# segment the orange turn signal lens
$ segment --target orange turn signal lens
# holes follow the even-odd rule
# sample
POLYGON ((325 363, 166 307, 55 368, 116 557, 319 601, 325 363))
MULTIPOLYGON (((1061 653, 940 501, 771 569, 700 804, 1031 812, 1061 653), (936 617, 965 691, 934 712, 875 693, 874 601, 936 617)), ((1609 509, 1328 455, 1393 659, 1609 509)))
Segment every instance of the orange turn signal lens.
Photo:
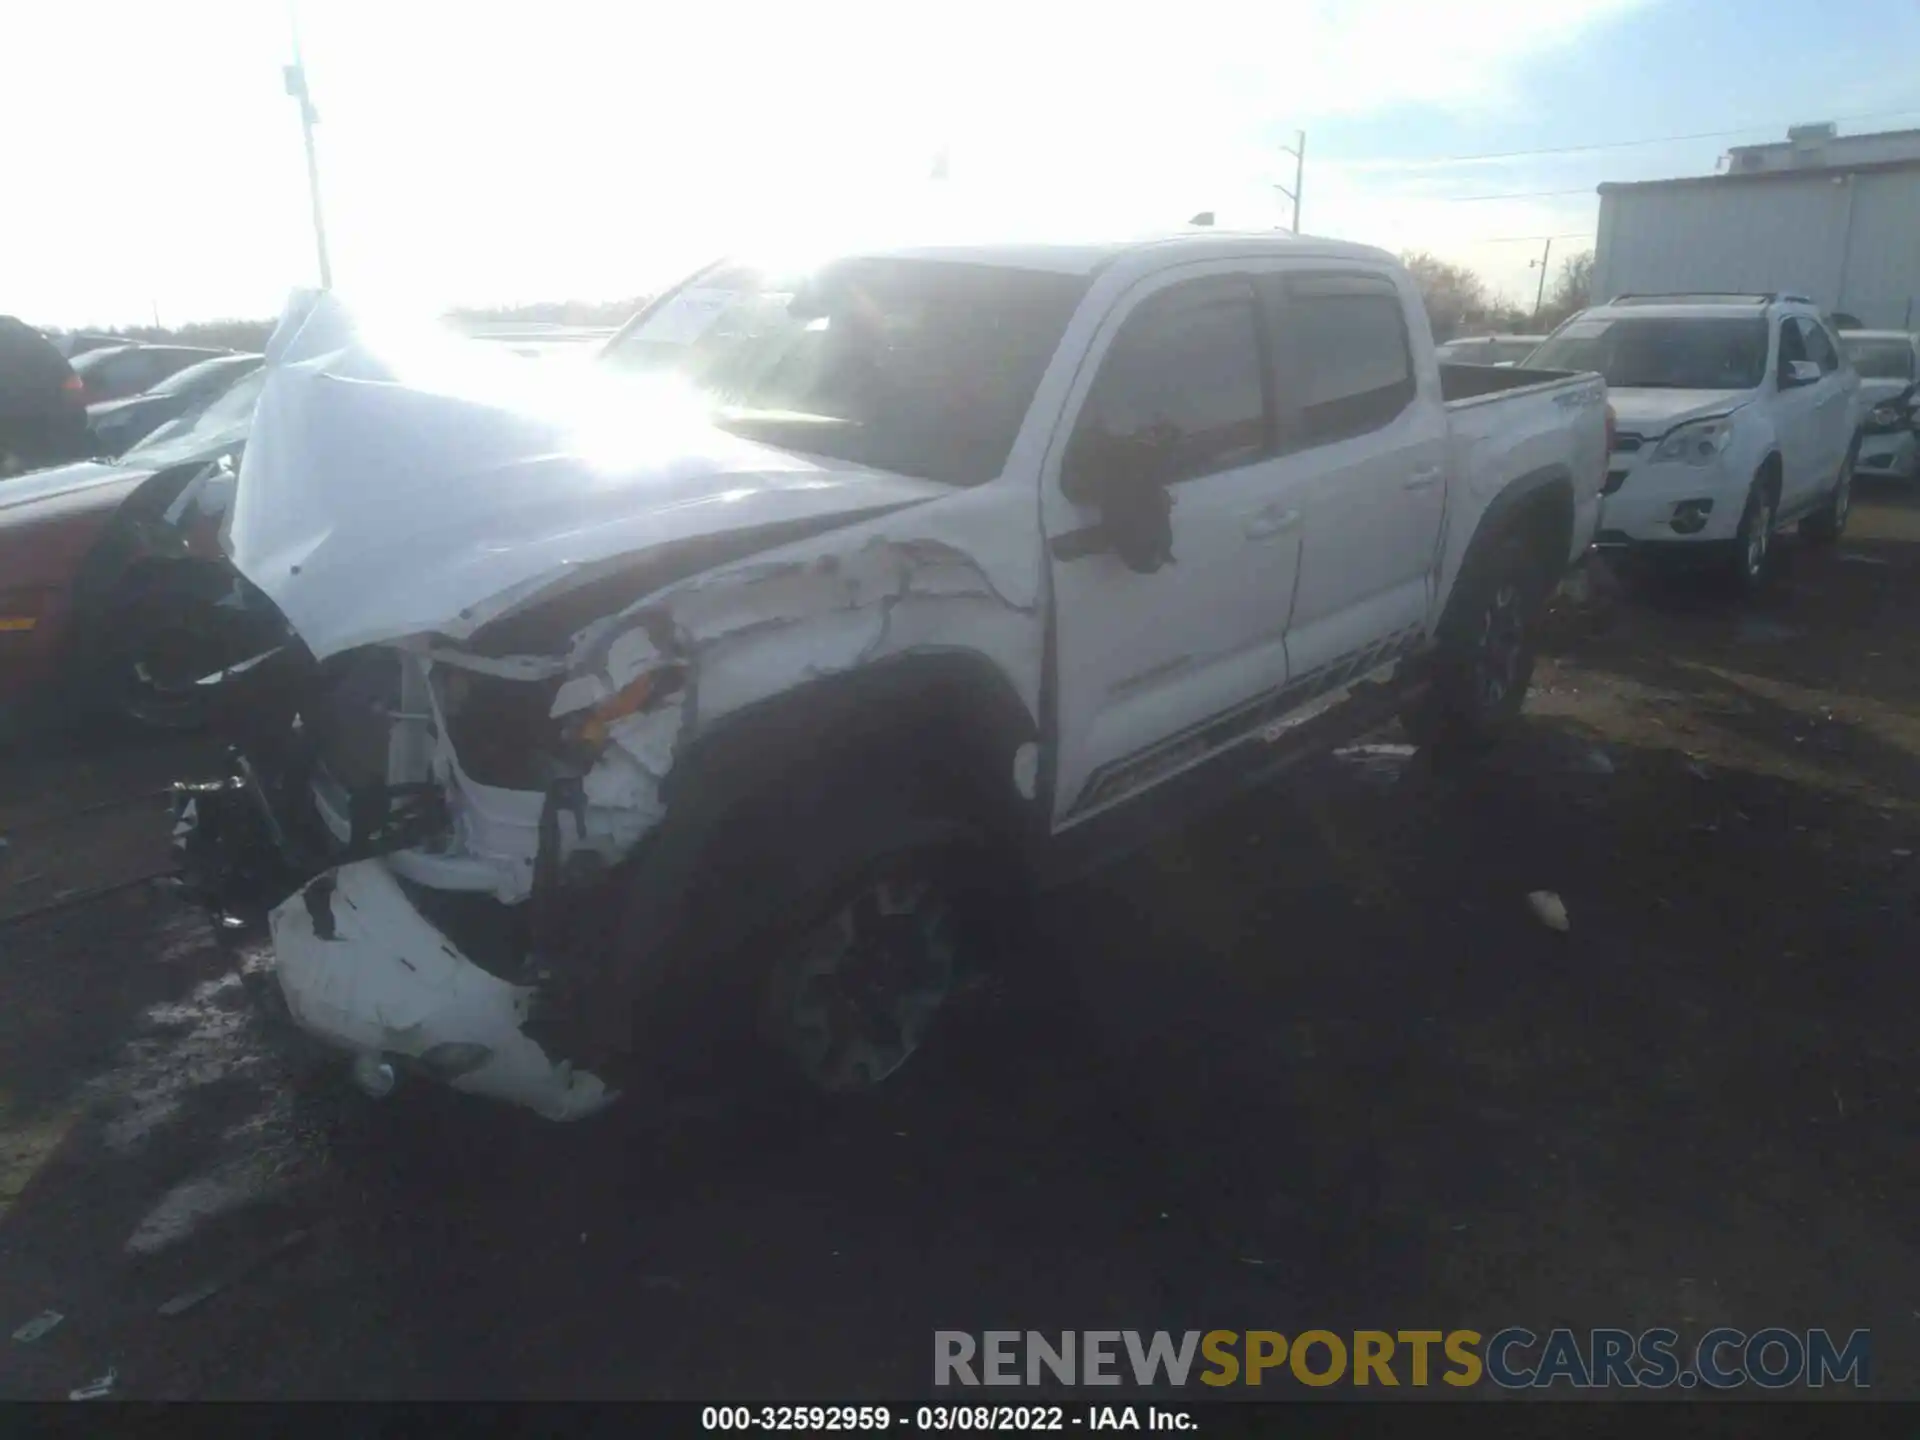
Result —
POLYGON ((684 673, 679 666, 665 666, 642 674, 608 698, 589 710, 580 722, 577 733, 581 739, 594 747, 606 744, 610 727, 621 719, 642 712, 658 701, 668 698, 680 688, 684 673))

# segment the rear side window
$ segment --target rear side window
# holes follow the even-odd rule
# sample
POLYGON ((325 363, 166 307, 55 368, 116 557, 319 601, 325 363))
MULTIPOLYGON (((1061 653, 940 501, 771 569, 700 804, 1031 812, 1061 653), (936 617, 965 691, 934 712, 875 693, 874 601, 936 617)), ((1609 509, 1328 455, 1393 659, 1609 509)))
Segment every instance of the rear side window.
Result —
POLYGON ((1324 444, 1363 434, 1388 424, 1412 402, 1416 390, 1411 349, 1398 292, 1386 282, 1368 277, 1287 276, 1270 308, 1284 411, 1291 413, 1296 442, 1306 445, 1324 444))
POLYGON ((1188 480, 1252 462, 1265 452, 1268 430, 1257 314, 1251 286, 1239 280, 1201 280, 1176 286, 1144 302, 1127 320, 1105 358, 1078 425, 1074 443, 1088 462, 1140 465, 1164 481, 1188 480))

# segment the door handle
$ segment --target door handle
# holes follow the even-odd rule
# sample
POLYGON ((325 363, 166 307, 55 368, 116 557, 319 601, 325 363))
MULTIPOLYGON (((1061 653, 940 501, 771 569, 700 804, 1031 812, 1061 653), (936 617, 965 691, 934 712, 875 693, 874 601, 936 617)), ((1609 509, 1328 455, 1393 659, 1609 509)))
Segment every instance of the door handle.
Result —
POLYGON ((1425 467, 1414 471, 1403 483, 1403 489, 1410 491, 1418 491, 1428 489, 1438 483, 1443 476, 1439 467, 1425 467))
POLYGON ((1250 540, 1265 540, 1289 533, 1298 528, 1303 517, 1298 509, 1281 510, 1277 507, 1270 507, 1257 513, 1245 522, 1244 533, 1250 540))

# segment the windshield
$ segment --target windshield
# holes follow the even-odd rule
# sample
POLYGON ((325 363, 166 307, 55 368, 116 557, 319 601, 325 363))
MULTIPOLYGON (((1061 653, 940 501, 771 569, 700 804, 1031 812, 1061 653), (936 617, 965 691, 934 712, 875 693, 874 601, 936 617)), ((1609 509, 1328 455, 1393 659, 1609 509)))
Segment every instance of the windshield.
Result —
POLYGON ((203 408, 161 426, 123 456, 120 463, 142 466, 175 462, 175 457, 186 458, 201 450, 215 448, 229 441, 243 440, 268 372, 262 367, 243 376, 203 408))
POLYGON ((1493 364, 1521 361, 1532 352, 1538 342, 1530 339, 1515 339, 1490 341, 1487 347, 1487 360, 1493 364))
POLYGON ((175 396, 218 386, 220 377, 224 375, 228 378, 246 365, 251 357, 229 357, 223 356, 188 366, 143 392, 149 396, 175 396))
POLYGON ((1840 341, 1842 349, 1855 369, 1863 378, 1909 380, 1915 377, 1914 352, 1911 344, 1904 339, 1852 337, 1842 336, 1840 341))
POLYGON ((603 359, 620 369, 677 376, 701 394, 721 429, 778 447, 956 485, 974 485, 1000 474, 1039 380, 1089 282, 1081 276, 929 260, 862 259, 837 262, 803 277, 733 266, 709 272, 660 303, 609 345, 603 359))
POLYGON ((1768 343, 1768 321, 1757 317, 1717 318, 1638 317, 1628 318, 1582 318, 1570 322, 1533 353, 1530 364, 1537 368, 1600 372, 1610 387, 1704 390, 1740 390, 1757 388, 1765 377, 1768 343))

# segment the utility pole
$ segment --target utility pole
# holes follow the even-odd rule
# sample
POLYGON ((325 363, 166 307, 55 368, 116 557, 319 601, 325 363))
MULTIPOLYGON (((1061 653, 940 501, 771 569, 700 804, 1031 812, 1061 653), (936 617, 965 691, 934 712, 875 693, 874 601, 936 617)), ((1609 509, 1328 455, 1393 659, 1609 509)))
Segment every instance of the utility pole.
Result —
POLYGON ((1529 261, 1529 268, 1538 267, 1540 271, 1540 276, 1537 289, 1536 304, 1533 316, 1537 322, 1544 304, 1544 287, 1546 282, 1551 250, 1552 237, 1547 237, 1541 258, 1537 261, 1529 261))
POLYGON ((320 284, 323 290, 331 289, 331 275, 323 216, 321 191, 313 129, 319 118, 310 98, 301 50, 297 0, 287 0, 292 37, 293 63, 283 70, 286 93, 299 103, 309 184, 312 218, 317 253, 320 284))
POLYGON ((1282 147, 1282 154, 1292 154, 1296 161, 1293 189, 1289 190, 1279 184, 1274 187, 1280 194, 1290 199, 1292 203, 1292 217, 1291 232, 1297 236, 1300 232, 1300 214, 1303 179, 1304 155, 1306 144, 1305 131, 1296 131, 1296 145, 1292 147, 1282 147))

